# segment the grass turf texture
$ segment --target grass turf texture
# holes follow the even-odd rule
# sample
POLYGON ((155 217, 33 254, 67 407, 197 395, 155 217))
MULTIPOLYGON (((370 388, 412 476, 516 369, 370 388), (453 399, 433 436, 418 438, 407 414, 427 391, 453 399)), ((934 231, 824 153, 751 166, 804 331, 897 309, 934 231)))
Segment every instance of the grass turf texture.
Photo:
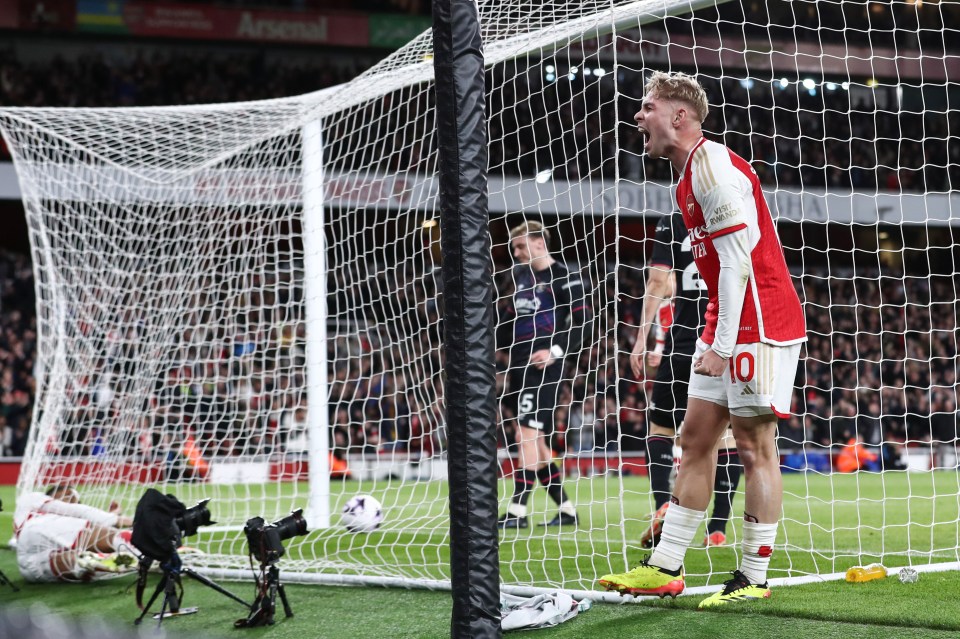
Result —
MULTIPOLYGON (((949 593, 960 592, 960 575, 950 572, 921 574, 918 584, 902 585, 894 578, 865 584, 827 583, 775 588, 773 599, 715 612, 696 612, 699 596, 631 605, 600 605, 556 629, 537 631, 543 637, 636 637, 639 628, 655 627, 658 634, 692 637, 724 636, 744 632, 790 632, 791 637, 947 637, 960 630, 960 599, 949 593)), ((958 535, 958 474, 942 472, 931 474, 850 475, 825 477, 798 474, 785 476, 786 533, 792 545, 805 548, 863 548, 872 554, 834 562, 818 552, 796 548, 775 553, 771 577, 792 572, 835 572, 855 563, 881 561, 890 566, 905 564, 908 541, 915 551, 935 551, 939 561, 955 561, 958 535)), ((194 581, 185 580, 185 606, 200 605, 200 614, 164 621, 166 631, 193 637, 217 637, 244 631, 274 637, 372 638, 393 637, 428 638, 449 636, 450 594, 445 592, 286 585, 296 617, 285 620, 280 612, 275 627, 235 632, 231 622, 245 614, 239 605, 194 581)), ((624 553, 620 529, 603 531, 600 524, 620 514, 607 498, 621 491, 620 479, 597 478, 568 483, 581 508, 581 529, 560 534, 535 527, 502 534, 501 558, 503 574, 539 576, 561 570, 587 586, 609 564, 620 570, 624 553), (584 556, 570 557, 578 548, 584 556), (561 553, 569 559, 555 560, 561 553)), ((20 593, 0 587, 0 604, 27 604, 38 601, 67 615, 98 615, 120 627, 130 627, 139 612, 134 603, 131 577, 85 585, 25 585, 19 577, 13 551, 0 549, 0 568, 22 588, 20 593)), ((441 527, 432 534, 410 535, 388 524, 407 519, 401 512, 388 510, 386 530, 371 535, 382 561, 411 560, 413 541, 429 540, 433 547, 423 560, 446 562, 446 530, 440 521, 446 504, 435 497, 437 485, 414 484, 399 490, 414 492, 426 490, 435 498, 427 516, 441 527)), ((627 524, 627 560, 631 564, 643 555, 634 545, 649 505, 645 479, 626 478, 622 486, 627 524)), ((709 583, 719 583, 736 564, 733 549, 691 550, 687 563, 690 586, 708 583, 707 572, 715 571, 709 583)), ((344 559, 354 555, 365 563, 371 561, 371 549, 328 543, 343 533, 333 528, 287 541, 290 558, 310 546, 330 548, 344 559)), ((0 492, 6 511, 0 514, 0 531, 10 531, 14 489, 3 487, 0 492)), ((253 599, 251 583, 222 584, 245 599, 253 599)), ((355 485, 336 485, 345 497, 357 491, 355 485)), ((180 494, 182 501, 193 504, 194 494, 180 494)), ((546 503, 534 502, 535 512, 547 510, 546 503)), ((737 496, 734 513, 742 507, 742 494, 737 496)), ((204 491, 201 485, 183 491, 204 491)), ((501 497, 510 490, 505 481, 501 497)))

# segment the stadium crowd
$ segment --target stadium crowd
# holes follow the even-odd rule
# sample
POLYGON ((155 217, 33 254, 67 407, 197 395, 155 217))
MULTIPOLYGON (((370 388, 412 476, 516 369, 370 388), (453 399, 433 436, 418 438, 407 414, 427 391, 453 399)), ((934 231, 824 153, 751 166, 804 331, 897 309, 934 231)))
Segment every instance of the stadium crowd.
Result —
MULTIPOLYGON (((858 434, 872 447, 884 441, 957 441, 957 275, 915 277, 888 270, 845 272, 807 264, 797 282, 811 332, 792 417, 781 425, 781 445, 830 448, 858 434)), ((128 388, 117 387, 132 359, 115 349, 89 366, 80 383, 69 389, 71 401, 60 440, 42 443, 51 454, 99 454, 118 446, 130 455, 171 457, 192 446, 201 456, 305 451, 306 412, 303 374, 305 328, 301 318, 262 315, 253 296, 248 311, 265 320, 251 326, 189 330, 180 335, 176 363, 149 380, 148 416, 135 425, 113 409, 128 388)), ((819 77, 812 91, 794 76, 782 87, 778 78, 745 78, 743 69, 701 70, 700 78, 713 102, 705 128, 750 161, 766 184, 787 187, 940 192, 960 188, 960 111, 945 109, 901 109, 894 84, 856 92, 843 87, 840 78, 819 77)), ((340 454, 400 450, 429 455, 444 445, 438 294, 431 275, 409 265, 377 270, 335 273, 331 282, 330 314, 353 319, 334 327, 328 344, 331 441, 340 454), (345 309, 354 299, 367 299, 357 313, 345 309)), ((298 55, 285 64, 253 47, 244 52, 178 53, 175 46, 145 50, 120 46, 91 54, 24 61, 14 46, 0 47, 0 104, 20 106, 137 106, 211 103, 291 96, 346 82, 372 64, 371 52, 338 53, 307 63, 298 55)), ((613 178, 615 164, 624 180, 670 180, 669 164, 642 158, 642 140, 630 122, 642 92, 643 74, 624 65, 615 73, 569 76, 558 68, 549 79, 544 59, 527 69, 527 82, 502 82, 491 72, 490 160, 493 173, 530 177, 548 168, 556 179, 613 178)), ((572 453, 644 449, 646 395, 643 382, 625 375, 643 293, 641 265, 635 262, 595 283, 598 332, 578 362, 570 361, 558 412, 557 447, 572 453)), ((748 2, 721 4, 717 20, 668 19, 666 28, 677 33, 711 24, 744 25, 749 35, 862 46, 952 49, 944 24, 960 24, 960 7, 941 3, 934 12, 910 3, 748 2), (843 24, 872 25, 872 29, 844 30, 843 24)), ((0 357, 3 361, 0 418, 4 455, 23 454, 35 396, 36 325, 32 273, 27 256, 0 254, 0 357)), ((327 8, 428 14, 430 3, 411 0, 288 1, 291 9, 327 8)), ((418 169, 422 153, 384 154, 385 169, 418 169)), ((397 132, 422 142, 424 122, 413 119, 397 132)), ((504 300, 509 294, 509 267, 500 264, 498 288, 504 300)), ((903 100, 916 99, 922 89, 905 82, 903 100)))
MULTIPOLYGON (((781 450, 818 449, 828 451, 860 435, 866 444, 877 447, 886 442, 917 444, 924 442, 957 442, 957 334, 955 288, 958 283, 954 275, 934 275, 928 279, 887 271, 847 271, 813 267, 795 279, 807 316, 809 339, 797 381, 792 416, 779 424, 781 450)), ((615 378, 621 405, 615 402, 613 388, 587 385, 584 389, 571 388, 569 395, 576 399, 566 414, 567 450, 600 449, 643 450, 646 396, 641 382, 626 375, 615 378)), ((641 308, 642 277, 622 277, 616 279, 620 320, 617 344, 617 371, 629 371, 628 361, 641 308)), ((606 346, 601 337, 589 358, 595 361, 606 346)), ((614 299, 614 279, 607 282, 607 299, 614 299)), ((615 309, 605 306, 608 315, 615 309)))
MULTIPOLYGON (((945 192, 960 185, 960 141, 957 137, 960 115, 954 110, 901 111, 895 102, 895 87, 880 87, 866 94, 843 88, 841 80, 817 80, 817 88, 808 91, 796 77, 783 87, 778 79, 747 79, 736 75, 712 76, 710 71, 701 71, 698 77, 713 102, 703 129, 751 161, 764 184, 810 188, 945 192)), ((642 157, 642 138, 634 133, 630 117, 638 110, 644 76, 639 72, 621 71, 616 85, 605 76, 545 79, 542 65, 528 72, 528 82, 490 82, 500 89, 491 96, 491 166, 508 175, 534 176, 544 170, 552 171, 554 178, 574 181, 586 177, 614 179, 614 160, 619 160, 619 177, 634 181, 652 180, 670 181, 671 166, 642 157), (577 127, 562 126, 561 122, 583 122, 577 127)))
POLYGON ((14 48, 0 48, 0 103, 6 106, 55 107, 151 106, 177 104, 202 104, 266 99, 303 94, 345 82, 365 70, 358 64, 366 58, 342 59, 336 65, 323 58, 309 65, 296 57, 283 65, 267 59, 262 50, 251 50, 245 53, 185 52, 172 48, 149 52, 139 49, 133 51, 117 50, 108 56, 101 48, 75 57, 57 55, 44 62, 24 61, 14 48))
POLYGON ((33 374, 36 353, 37 335, 32 268, 28 256, 3 250, 0 253, 0 371, 0 434, 4 456, 23 456, 26 447, 31 421, 36 386, 33 374))
MULTIPOLYGON (((812 268, 795 280, 806 309, 810 336, 794 399, 794 415, 780 424, 781 449, 835 449, 858 436, 871 448, 886 443, 957 442, 956 350, 955 274, 922 278, 887 272, 849 272, 812 268)), ((42 443, 51 454, 95 456, 120 451, 139 458, 294 453, 306 452, 305 343, 305 326, 294 313, 283 320, 259 322, 254 330, 230 331, 219 325, 185 330, 179 341, 177 361, 154 381, 138 430, 117 407, 135 385, 122 376, 130 362, 113 348, 69 391, 73 406, 65 412, 60 440, 42 443)), ((329 303, 331 317, 348 317, 345 292, 383 303, 364 305, 365 321, 331 328, 328 344, 331 441, 337 455, 399 451, 428 456, 444 447, 439 308, 433 276, 423 278, 411 265, 392 271, 385 269, 356 278, 359 284, 335 278, 329 303), (389 295, 390 282, 406 283, 389 295)), ((633 379, 627 370, 642 299, 641 263, 623 265, 594 290, 597 330, 577 362, 570 358, 558 405, 556 449, 573 455, 644 450, 646 381, 633 379)), ((4 455, 23 455, 36 386, 32 374, 36 343, 31 270, 26 256, 5 253, 0 264, 2 303, 3 404, 0 413, 4 455)), ((499 265, 498 286, 501 301, 508 299, 511 282, 508 265, 499 265)), ((502 390, 506 354, 498 353, 498 384, 502 390)), ((512 432, 502 431, 501 444, 512 441, 512 432)))
MULTIPOLYGON (((742 69, 699 70, 699 77, 713 102, 705 129, 753 163, 763 182, 768 185, 941 192, 960 185, 960 111, 946 108, 948 87, 933 80, 922 86, 896 79, 816 77, 814 89, 805 88, 802 77, 790 77, 782 87, 779 77, 747 77, 742 69), (930 109, 918 106, 933 99, 930 109)), ((262 48, 218 53, 179 52, 173 47, 151 51, 120 48, 72 57, 56 55, 44 62, 24 62, 13 47, 0 50, 0 104, 22 106, 139 106, 210 103, 293 96, 346 82, 375 62, 370 52, 353 56, 331 53, 329 58, 307 61, 300 56, 267 59, 262 48)), ((642 158, 642 139, 633 133, 632 114, 638 109, 644 78, 640 64, 621 64, 617 74, 586 75, 589 59, 579 75, 566 75, 579 62, 559 56, 532 63, 525 82, 498 82, 506 67, 490 72, 490 155, 492 171, 531 177, 547 169, 558 179, 576 180, 586 176, 613 178, 615 162, 623 179, 670 181, 669 165, 642 158), (561 123, 583 122, 576 128, 561 123)), ((733 24, 749 15, 748 31, 771 27, 770 36, 795 41, 838 38, 852 46, 925 46, 927 51, 953 47, 946 31, 927 27, 959 13, 955 6, 937 5, 937 11, 921 10, 906 3, 895 3, 890 11, 876 11, 883 3, 772 3, 726 3, 720 9, 733 24), (818 25, 846 24, 876 24, 884 27, 858 32, 818 25), (924 28, 916 32, 918 16, 924 28), (769 13, 770 21, 756 18, 769 13)), ((422 124, 409 117, 409 124, 397 123, 398 135, 406 135, 412 147, 423 139, 422 124)), ((421 153, 409 153, 402 166, 388 153, 383 169, 418 170, 421 153)), ((681 34, 710 23, 677 18, 666 23, 667 30, 681 34)), ((382 11, 405 10, 406 1, 380 1, 382 11)))

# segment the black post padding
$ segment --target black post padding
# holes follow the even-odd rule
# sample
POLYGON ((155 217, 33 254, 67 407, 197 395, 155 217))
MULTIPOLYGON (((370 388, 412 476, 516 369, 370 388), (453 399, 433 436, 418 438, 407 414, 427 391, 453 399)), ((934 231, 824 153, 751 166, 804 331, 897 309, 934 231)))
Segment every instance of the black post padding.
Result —
POLYGON ((487 161, 484 67, 478 14, 474 0, 433 0, 434 63, 436 78, 436 120, 439 155, 439 196, 444 313, 445 395, 447 412, 452 599, 451 634, 452 639, 501 638, 499 606, 499 557, 497 519, 497 461, 493 277, 488 220, 487 161))

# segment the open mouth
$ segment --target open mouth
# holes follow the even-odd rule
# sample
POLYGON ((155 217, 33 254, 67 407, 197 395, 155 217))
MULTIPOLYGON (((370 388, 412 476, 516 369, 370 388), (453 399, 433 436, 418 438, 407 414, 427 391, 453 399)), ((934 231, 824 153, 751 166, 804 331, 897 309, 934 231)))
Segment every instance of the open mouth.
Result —
POLYGON ((638 132, 642 135, 644 142, 644 148, 648 148, 650 140, 650 135, 649 131, 642 127, 638 127, 638 132))

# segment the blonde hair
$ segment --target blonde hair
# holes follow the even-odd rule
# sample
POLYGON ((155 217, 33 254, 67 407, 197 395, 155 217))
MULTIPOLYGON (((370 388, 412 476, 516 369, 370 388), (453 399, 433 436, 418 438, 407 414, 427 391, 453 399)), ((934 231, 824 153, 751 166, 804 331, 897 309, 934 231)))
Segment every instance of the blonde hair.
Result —
POLYGON ((546 244, 550 239, 550 231, 546 229, 542 223, 535 221, 524 221, 524 222, 510 229, 510 238, 511 240, 524 235, 528 235, 542 238, 546 244))
POLYGON ((709 109, 706 94, 703 88, 694 77, 681 72, 669 73, 657 71, 651 76, 645 86, 645 95, 655 94, 659 99, 682 102, 693 108, 701 124, 706 119, 709 109))

